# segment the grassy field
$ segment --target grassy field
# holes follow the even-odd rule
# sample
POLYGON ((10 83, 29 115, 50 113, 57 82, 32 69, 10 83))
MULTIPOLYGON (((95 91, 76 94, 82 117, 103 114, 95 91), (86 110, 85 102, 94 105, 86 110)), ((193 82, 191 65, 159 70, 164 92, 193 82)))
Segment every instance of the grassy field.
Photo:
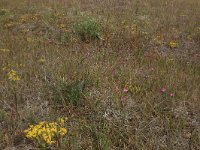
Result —
POLYGON ((19 0, 15 1, 9 0, 0 0, 0 149, 14 150, 48 149, 71 150, 194 150, 200 150, 200 0, 194 0, 59 0, 19 0))

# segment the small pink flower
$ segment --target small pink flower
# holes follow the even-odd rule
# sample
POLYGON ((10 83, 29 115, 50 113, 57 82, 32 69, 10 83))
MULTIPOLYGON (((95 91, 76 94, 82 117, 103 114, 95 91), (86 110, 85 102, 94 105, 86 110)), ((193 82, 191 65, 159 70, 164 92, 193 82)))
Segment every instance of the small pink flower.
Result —
POLYGON ((170 93, 170 96, 173 97, 175 96, 175 93, 170 93))
POLYGON ((123 91, 124 92, 128 92, 128 88, 124 88, 123 91))
POLYGON ((165 93, 167 89, 163 87, 162 89, 161 87, 161 92, 165 93))

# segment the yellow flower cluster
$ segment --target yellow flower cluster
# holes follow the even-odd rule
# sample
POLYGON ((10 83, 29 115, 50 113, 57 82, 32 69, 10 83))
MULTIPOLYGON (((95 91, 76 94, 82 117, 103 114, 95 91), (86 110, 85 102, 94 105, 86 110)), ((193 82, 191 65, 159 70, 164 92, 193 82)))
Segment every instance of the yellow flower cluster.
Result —
POLYGON ((179 43, 175 41, 171 41, 169 44, 170 47, 172 48, 176 48, 180 45, 177 44, 179 43))
POLYGON ((30 125, 30 127, 28 129, 24 130, 25 136, 29 139, 36 141, 39 143, 43 143, 48 145, 52 145, 52 144, 56 143, 56 139, 61 138, 65 135, 66 135, 68 130, 65 127, 64 129, 64 124, 67 119, 65 118, 59 118, 57 122, 49 122, 43 121, 36 125, 30 125))
POLYGON ((8 79, 12 81, 19 81, 20 79, 19 75, 18 75, 17 71, 13 70, 12 70, 6 75, 8 75, 8 79))

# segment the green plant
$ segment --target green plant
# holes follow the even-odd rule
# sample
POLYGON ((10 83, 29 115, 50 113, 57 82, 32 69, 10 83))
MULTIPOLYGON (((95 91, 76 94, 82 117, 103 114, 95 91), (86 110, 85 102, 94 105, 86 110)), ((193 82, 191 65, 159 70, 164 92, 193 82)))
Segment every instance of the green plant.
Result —
POLYGON ((69 41, 70 37, 68 33, 66 32, 61 32, 60 35, 60 42, 63 44, 67 43, 69 41))
POLYGON ((83 99, 84 99, 83 94, 84 88, 85 86, 84 81, 76 81, 70 84, 67 84, 63 82, 59 82, 57 85, 53 86, 54 100, 56 102, 60 104, 64 105, 68 104, 77 105, 81 104, 83 99))
POLYGON ((7 9, 1 9, 0 12, 0 16, 5 16, 3 15, 9 14, 9 10, 7 9))
POLYGON ((74 24, 73 27, 73 31, 80 37, 82 41, 86 41, 94 39, 99 39, 100 37, 100 26, 96 20, 94 19, 89 19, 82 21, 74 24))
POLYGON ((111 149, 111 145, 110 147, 111 144, 111 141, 110 140, 105 134, 101 133, 100 132, 98 139, 99 137, 99 143, 102 150, 110 150, 111 149))
POLYGON ((195 39, 196 43, 198 43, 199 45, 200 41, 200 27, 197 27, 195 30, 194 41, 195 39))

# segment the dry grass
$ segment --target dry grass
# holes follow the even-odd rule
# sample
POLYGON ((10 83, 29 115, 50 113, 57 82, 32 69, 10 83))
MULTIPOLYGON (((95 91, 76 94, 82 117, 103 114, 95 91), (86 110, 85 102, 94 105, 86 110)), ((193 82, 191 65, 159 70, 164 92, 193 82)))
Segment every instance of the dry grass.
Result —
POLYGON ((64 0, 60 1, 50 0, 46 1, 36 0, 16 1, 0 0, 0 7, 0 139, 0 149, 41 149, 38 145, 25 138, 23 131, 31 124, 36 124, 43 120, 52 121, 59 117, 68 117, 67 125, 69 132, 64 141, 58 145, 52 145, 51 149, 80 149, 119 150, 123 149, 132 150, 162 149, 167 150, 200 150, 200 4, 199 0, 112 0, 64 0), (17 71, 20 81, 10 81, 7 74, 12 70, 17 71), (87 24, 85 28, 79 29, 84 31, 76 34, 75 24, 87 24), (85 34, 92 34, 98 32, 99 36, 85 39, 79 37, 85 34), (95 30, 97 26, 88 25, 86 20, 95 20, 101 31, 95 30), (170 46, 170 42, 175 42, 175 46, 170 46))

